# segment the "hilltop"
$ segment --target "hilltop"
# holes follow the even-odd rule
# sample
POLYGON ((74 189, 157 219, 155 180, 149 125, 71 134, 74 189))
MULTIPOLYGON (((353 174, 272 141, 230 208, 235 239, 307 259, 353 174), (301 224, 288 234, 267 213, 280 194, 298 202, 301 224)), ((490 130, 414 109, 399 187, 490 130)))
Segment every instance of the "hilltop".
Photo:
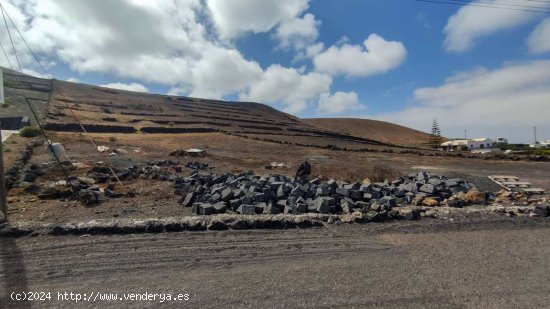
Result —
POLYGON ((399 145, 416 146, 422 146, 429 142, 431 136, 427 133, 392 123, 382 121, 367 119, 345 118, 313 118, 311 119, 303 119, 304 123, 311 125, 327 130, 334 131, 355 136, 373 139, 380 142, 399 145))

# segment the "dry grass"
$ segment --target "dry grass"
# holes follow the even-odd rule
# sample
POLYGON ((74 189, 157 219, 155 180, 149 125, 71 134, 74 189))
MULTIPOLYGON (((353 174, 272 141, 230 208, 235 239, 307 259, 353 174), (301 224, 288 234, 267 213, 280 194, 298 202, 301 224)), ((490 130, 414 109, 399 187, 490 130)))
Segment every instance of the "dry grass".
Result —
POLYGON ((398 170, 390 167, 381 165, 363 165, 355 167, 335 168, 329 165, 330 166, 322 167, 318 170, 326 177, 328 177, 339 180, 343 180, 349 182, 353 182, 357 181, 361 182, 366 179, 375 182, 381 182, 387 179, 392 181, 402 175, 398 170))

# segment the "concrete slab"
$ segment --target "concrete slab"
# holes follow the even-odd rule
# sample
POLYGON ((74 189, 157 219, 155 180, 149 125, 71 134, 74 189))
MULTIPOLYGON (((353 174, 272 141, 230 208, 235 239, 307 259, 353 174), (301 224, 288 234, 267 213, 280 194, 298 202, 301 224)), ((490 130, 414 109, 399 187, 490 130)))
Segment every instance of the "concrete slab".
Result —
POLYGON ((2 142, 3 142, 12 135, 15 134, 19 133, 18 132, 17 130, 2 130, 2 142))

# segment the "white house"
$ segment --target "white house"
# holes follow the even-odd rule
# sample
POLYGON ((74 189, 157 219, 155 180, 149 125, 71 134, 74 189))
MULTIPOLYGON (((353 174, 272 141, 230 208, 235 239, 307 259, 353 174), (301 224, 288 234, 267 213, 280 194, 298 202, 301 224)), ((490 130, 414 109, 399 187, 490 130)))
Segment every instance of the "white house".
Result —
POLYGON ((508 144, 508 139, 504 137, 497 137, 495 141, 493 142, 500 144, 508 144))
POLYGON ((491 149, 493 145, 493 141, 488 138, 475 138, 473 139, 467 139, 453 140, 442 143, 441 146, 442 149, 448 151, 460 151, 486 149, 491 149))
POLYGON ((542 141, 538 141, 534 144, 533 144, 528 145, 532 148, 550 148, 550 140, 546 140, 542 141))

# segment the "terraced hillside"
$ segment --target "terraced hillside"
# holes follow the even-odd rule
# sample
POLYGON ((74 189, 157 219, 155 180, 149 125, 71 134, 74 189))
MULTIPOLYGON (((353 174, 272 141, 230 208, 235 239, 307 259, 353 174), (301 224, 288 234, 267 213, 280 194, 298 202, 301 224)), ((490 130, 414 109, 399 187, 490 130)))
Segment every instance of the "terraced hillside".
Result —
POLYGON ((431 136, 427 133, 391 123, 382 121, 367 119, 339 118, 313 118, 301 120, 307 124, 327 130, 339 132, 361 137, 367 137, 381 142, 401 145, 418 146, 424 145, 428 143, 431 136))
POLYGON ((0 117, 27 116, 32 123, 36 123, 33 117, 27 102, 26 97, 39 117, 44 117, 48 104, 49 99, 52 89, 52 80, 38 78, 23 74, 7 69, 2 68, 4 79, 4 88, 5 104, 0 107, 0 117))
POLYGON ((356 132, 346 132, 336 127, 327 127, 322 124, 303 120, 277 110, 263 104, 247 102, 233 102, 132 92, 64 81, 41 79, 8 71, 4 73, 8 108, 4 108, 4 113, 13 116, 32 116, 26 108, 24 97, 33 98, 32 102, 37 105, 46 130, 62 132, 82 132, 79 121, 89 133, 181 134, 186 133, 211 133, 216 132, 235 135, 242 137, 279 143, 306 146, 353 149, 386 148, 394 144, 401 145, 401 139, 394 143, 386 131, 384 138, 379 140, 369 135, 380 137, 375 126, 356 132))

